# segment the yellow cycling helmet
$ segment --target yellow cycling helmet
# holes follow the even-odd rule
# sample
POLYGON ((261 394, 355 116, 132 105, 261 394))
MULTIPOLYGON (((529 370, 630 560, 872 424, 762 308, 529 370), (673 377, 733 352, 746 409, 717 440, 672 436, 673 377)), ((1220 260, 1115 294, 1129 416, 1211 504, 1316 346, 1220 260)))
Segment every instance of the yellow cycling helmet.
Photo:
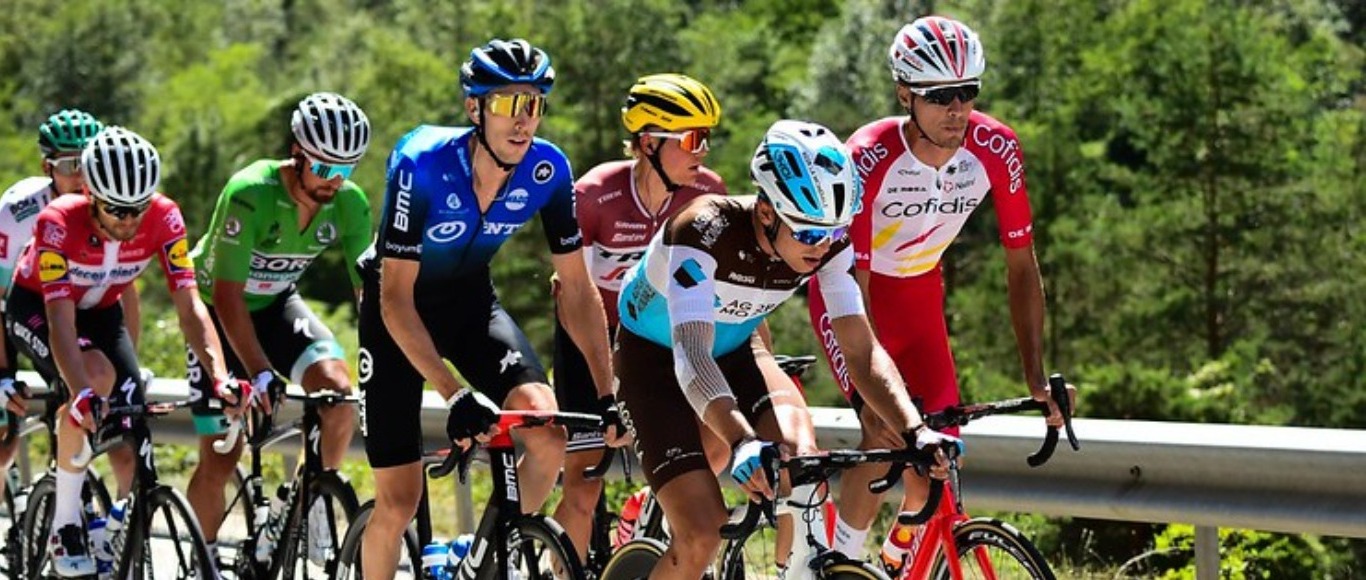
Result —
POLYGON ((681 74, 655 74, 639 78, 629 91, 626 103, 622 110, 622 120, 625 127, 632 134, 640 132, 647 126, 657 126, 666 131, 676 131, 687 128, 714 127, 720 122, 721 107, 710 89, 697 80, 681 74))

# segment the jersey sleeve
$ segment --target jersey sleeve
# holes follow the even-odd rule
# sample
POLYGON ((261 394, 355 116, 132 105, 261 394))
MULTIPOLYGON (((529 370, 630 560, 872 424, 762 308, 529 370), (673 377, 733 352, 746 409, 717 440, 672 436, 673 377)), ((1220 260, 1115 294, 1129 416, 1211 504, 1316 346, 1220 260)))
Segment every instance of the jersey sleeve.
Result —
POLYGON ((850 137, 846 144, 850 149, 852 158, 856 161, 857 174, 861 182, 859 209, 854 218, 850 230, 855 268, 867 271, 871 268, 873 206, 877 195, 882 188, 882 182, 887 170, 889 159, 885 146, 872 137, 876 132, 861 130, 850 137))
POLYGON ((190 257, 189 247, 183 217, 177 204, 163 197, 157 202, 166 206, 162 214, 161 234, 159 238, 160 250, 160 261, 167 280, 168 290, 173 293, 178 290, 196 288, 195 273, 193 263, 190 257))
POLYGON ((1007 126, 999 124, 991 128, 992 135, 988 138, 981 138, 988 131, 986 126, 974 127, 972 138, 984 146, 985 165, 991 184, 991 195, 997 216, 1000 241, 1005 248, 1023 248, 1032 244, 1032 214, 1026 188, 1024 154, 1014 131, 1007 126))
POLYGON ((67 230, 60 214, 54 211, 43 211, 39 215, 34 232, 33 248, 36 258, 41 292, 45 302, 72 299, 74 289, 70 278, 69 265, 65 248, 67 230))
MULTIPOLYGON (((343 208, 341 219, 343 228, 342 243, 342 248, 345 255, 347 264, 355 264, 359 258, 367 249, 371 241, 371 208, 365 192, 357 186, 352 185, 350 190, 354 195, 347 197, 348 201, 343 208)), ((346 269, 353 288, 360 288, 361 282, 358 270, 352 266, 346 269)))
POLYGON ((689 209, 679 214, 667 222, 667 235, 662 246, 668 253, 668 278, 665 292, 672 327, 688 322, 714 322, 716 297, 715 280, 717 261, 709 252, 702 233, 709 230, 717 214, 710 211, 697 211, 689 209))
POLYGON ((421 259, 423 238, 423 224, 427 210, 427 198, 419 188, 417 165, 412 158, 404 154, 400 148, 392 154, 388 174, 380 235, 383 243, 378 249, 381 257, 415 261, 421 259))
POLYGON ((259 228, 256 204, 250 198, 248 186, 233 180, 224 188, 210 226, 219 230, 211 233, 215 241, 208 249, 211 253, 211 259, 204 261, 210 271, 206 273, 213 279, 234 282, 246 282, 249 276, 252 249, 258 245, 259 228))
POLYGON ((598 224, 598 205, 596 201, 597 196, 601 194, 601 181, 585 177, 574 184, 574 195, 575 219, 582 235, 581 242, 582 246, 590 246, 599 239, 598 224))
POLYGON ((831 320, 846 316, 866 314, 860 289, 853 275, 855 264, 854 252, 851 246, 846 246, 820 268, 817 272, 819 287, 831 320))
MULTIPOLYGON (((566 254, 581 248, 583 237, 575 215, 576 196, 574 191, 572 174, 567 159, 554 170, 556 174, 551 177, 551 182, 547 185, 551 192, 546 204, 539 209, 547 242, 553 254, 566 254)), ((534 171, 541 171, 539 165, 534 171)))

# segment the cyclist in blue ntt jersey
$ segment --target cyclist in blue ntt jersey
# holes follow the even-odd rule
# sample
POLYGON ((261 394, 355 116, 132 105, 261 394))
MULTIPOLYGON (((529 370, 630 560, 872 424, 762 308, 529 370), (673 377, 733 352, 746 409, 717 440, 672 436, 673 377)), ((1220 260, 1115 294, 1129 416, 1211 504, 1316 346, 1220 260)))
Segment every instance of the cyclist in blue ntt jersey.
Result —
MULTIPOLYGON (((542 366, 521 329, 500 306, 489 276, 489 262, 500 246, 539 212, 566 307, 562 322, 585 355, 600 396, 611 396, 611 370, 604 311, 580 250, 581 234, 574 215, 573 179, 567 158, 555 144, 534 137, 556 76, 547 54, 522 39, 494 40, 474 50, 460 70, 467 114, 473 127, 421 126, 400 139, 390 157, 382 221, 374 246, 359 260, 363 281, 359 328, 360 350, 359 374, 364 400, 361 416, 367 454, 376 478, 376 507, 363 539, 364 575, 384 579, 394 575, 402 532, 415 516, 421 491, 421 436, 419 414, 424 379, 449 402, 448 435, 462 447, 489 434, 498 409, 557 410, 556 402, 542 366), (462 385, 441 359, 449 360, 471 385, 462 385)), ((564 457, 565 433, 557 427, 519 430, 526 452, 519 466, 523 506, 537 510, 552 489, 564 457)), ((612 426, 606 438, 614 444, 623 428, 612 426)))

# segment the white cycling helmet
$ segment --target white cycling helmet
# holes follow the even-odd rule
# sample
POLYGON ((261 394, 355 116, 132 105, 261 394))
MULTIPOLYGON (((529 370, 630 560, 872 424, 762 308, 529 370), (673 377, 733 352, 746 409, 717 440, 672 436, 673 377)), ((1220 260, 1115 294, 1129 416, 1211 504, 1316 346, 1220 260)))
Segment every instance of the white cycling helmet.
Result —
POLYGON ((771 203, 779 217, 794 230, 845 227, 851 223, 861 204, 861 184, 848 148, 832 131, 818 124, 791 120, 780 120, 768 129, 751 162, 751 176, 758 186, 760 195, 771 203))
POLYGON ((349 164, 357 163, 366 152, 370 139, 371 131, 370 124, 364 112, 352 101, 338 94, 327 92, 318 92, 305 97, 296 107, 291 117, 291 130, 299 145, 310 158, 326 163, 349 164))
POLYGON ((899 29, 889 49, 888 60, 894 80, 905 84, 939 84, 980 79, 985 69, 985 59, 984 52, 977 34, 959 21, 939 16, 921 17, 899 29))
POLYGON ((104 129, 87 143, 81 154, 82 170, 85 181, 93 197, 100 201, 114 205, 139 207, 148 203, 158 187, 161 174, 161 161, 155 146, 139 135, 122 127, 111 126, 104 129))

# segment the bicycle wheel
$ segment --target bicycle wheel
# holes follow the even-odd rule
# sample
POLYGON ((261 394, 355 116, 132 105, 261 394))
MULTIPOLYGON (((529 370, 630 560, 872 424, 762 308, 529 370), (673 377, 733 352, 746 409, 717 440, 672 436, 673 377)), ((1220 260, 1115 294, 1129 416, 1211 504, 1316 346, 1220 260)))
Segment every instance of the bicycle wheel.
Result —
MULTIPOLYGON (((762 518, 760 522, 748 536, 726 541, 721 552, 720 569, 720 580, 771 579, 780 578, 780 571, 776 564, 777 530, 762 518)), ((730 521, 737 521, 751 505, 734 509, 730 521)))
MULTIPOLYGON (((49 473, 40 478, 29 492, 28 506, 20 519, 18 536, 19 552, 17 565, 22 568, 23 574, 10 574, 15 578, 23 577, 36 580, 45 576, 49 571, 47 547, 55 505, 56 489, 55 477, 49 473)), ((96 515, 103 517, 108 515, 110 504, 109 494, 98 475, 92 469, 87 469, 85 484, 82 489, 82 501, 91 507, 96 515)))
POLYGON ((354 490, 346 479, 338 473, 329 471, 320 474, 314 478, 306 501, 294 508, 302 511, 295 520, 297 524, 285 538, 293 538, 281 542, 279 555, 283 564, 280 568, 284 579, 322 577, 332 577, 337 567, 337 543, 354 519, 359 508, 354 490), (310 521, 314 501, 319 501, 324 517, 322 522, 310 521))
POLYGON ((509 568, 517 571, 524 580, 550 580, 568 578, 584 578, 582 566, 575 553, 567 547, 572 543, 561 526, 552 519, 540 514, 532 514, 518 517, 513 525, 515 533, 508 533, 509 568))
MULTIPOLYGON (((154 488, 140 499, 147 502, 148 527, 139 534, 138 530, 128 529, 114 539, 115 555, 122 555, 123 543, 136 534, 142 540, 133 546, 128 561, 115 563, 125 565, 115 573, 115 577, 162 580, 194 578, 207 579, 216 578, 215 564, 211 561, 200 527, 184 496, 174 489, 163 485, 154 488)), ((135 505, 130 507, 135 513, 139 508, 135 505)))
MULTIPOLYGON (((954 536, 958 552, 957 557, 965 579, 979 579, 990 578, 1002 580, 1029 579, 1036 580, 1055 580, 1055 576, 1035 546, 1020 532, 1005 522, 987 518, 974 518, 955 527, 954 536)), ((937 580, 953 580, 949 564, 941 551, 935 561, 930 578, 937 580)))
POLYGON ((640 538, 628 542, 616 550, 600 575, 598 580, 637 580, 648 577, 658 561, 668 547, 660 541, 650 538, 640 538))
MULTIPOLYGON (((374 500, 368 500, 357 510, 354 518, 347 530, 338 558, 335 580, 357 580, 364 579, 362 553, 364 532, 374 509, 374 500)), ((413 580, 421 578, 421 552, 415 532, 410 528, 405 531, 401 544, 397 568, 394 575, 394 579, 413 580)))
POLYGON ((217 565, 220 570, 236 570, 238 565, 246 563, 243 558, 251 559, 251 555, 242 553, 244 545, 259 524, 255 519, 253 508, 255 504, 255 498, 251 488, 247 483, 249 475, 243 467, 239 465, 235 469, 233 476, 228 481, 225 491, 226 502, 224 516, 219 528, 216 541, 219 547, 217 565))
POLYGON ((819 577, 828 580, 889 580, 883 572, 867 562, 855 561, 851 560, 827 565, 820 570, 819 577))

